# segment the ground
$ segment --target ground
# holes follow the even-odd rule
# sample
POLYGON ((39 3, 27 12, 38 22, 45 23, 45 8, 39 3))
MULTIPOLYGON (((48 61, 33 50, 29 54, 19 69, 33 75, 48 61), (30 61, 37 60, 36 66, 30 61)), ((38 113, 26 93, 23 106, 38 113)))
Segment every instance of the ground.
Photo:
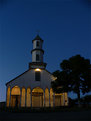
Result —
POLYGON ((82 111, 66 111, 50 112, 10 112, 0 111, 0 121, 14 121, 12 120, 17 121, 83 121, 81 120, 86 121, 91 121, 91 110, 86 110, 82 111))

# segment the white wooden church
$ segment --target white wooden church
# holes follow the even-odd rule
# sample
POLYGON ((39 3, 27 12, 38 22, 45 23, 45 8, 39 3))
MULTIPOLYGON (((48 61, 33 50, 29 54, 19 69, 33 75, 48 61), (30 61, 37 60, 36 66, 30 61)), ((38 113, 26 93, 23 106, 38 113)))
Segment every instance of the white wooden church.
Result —
POLYGON ((31 52, 32 56, 32 61, 33 62, 29 63, 29 67, 28 70, 23 73, 10 81, 7 83, 6 84, 7 90, 6 95, 6 103, 7 107, 17 107, 15 106, 22 107, 46 107, 63 106, 67 106, 68 104, 68 97, 66 92, 64 93, 57 94, 53 92, 51 85, 51 82, 56 80, 56 76, 55 78, 50 72, 46 70, 46 64, 43 60, 44 50, 42 49, 43 41, 38 34, 32 41, 33 45, 33 48, 31 52))

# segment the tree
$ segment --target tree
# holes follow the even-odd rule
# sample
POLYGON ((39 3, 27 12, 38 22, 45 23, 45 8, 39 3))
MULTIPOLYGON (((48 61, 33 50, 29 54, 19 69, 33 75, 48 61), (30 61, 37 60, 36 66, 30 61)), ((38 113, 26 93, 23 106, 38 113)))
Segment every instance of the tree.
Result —
POLYGON ((71 88, 69 84, 70 82, 70 78, 68 74, 64 71, 60 71, 58 70, 54 72, 53 71, 53 75, 58 78, 50 84, 52 84, 53 91, 57 93, 59 93, 71 91, 71 88))
POLYGON ((61 75, 59 76, 57 76, 57 80, 54 82, 52 84, 53 90, 54 88, 55 86, 55 90, 53 91, 59 92, 57 93, 61 92, 65 92, 65 91, 67 92, 72 91, 77 94, 79 104, 80 106, 80 93, 82 92, 83 94, 87 93, 91 91, 91 67, 90 60, 80 56, 81 55, 78 55, 74 56, 70 58, 67 60, 63 60, 63 61, 60 65, 60 66, 62 70, 59 74, 61 75), (58 88, 59 87, 61 88, 58 88))
POLYGON ((87 95, 83 97, 82 100, 83 104, 86 104, 87 106, 91 105, 91 95, 87 95))
POLYGON ((60 87, 61 84, 62 86, 61 81, 62 83, 60 71, 58 70, 54 72, 53 71, 53 75, 58 78, 55 80, 57 81, 52 81, 51 85, 52 84, 53 91, 57 93, 61 93, 59 92, 61 91, 59 87, 60 87))

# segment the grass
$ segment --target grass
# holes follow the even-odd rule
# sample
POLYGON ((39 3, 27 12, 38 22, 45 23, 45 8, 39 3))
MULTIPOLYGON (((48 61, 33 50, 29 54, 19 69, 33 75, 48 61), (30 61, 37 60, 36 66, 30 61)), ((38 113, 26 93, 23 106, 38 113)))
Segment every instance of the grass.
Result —
POLYGON ((64 107, 60 106, 62 107, 58 107, 50 108, 52 107, 40 108, 5 108, 7 107, 2 108, 4 107, 0 108, 1 113, 2 111, 7 112, 15 112, 19 113, 24 112, 26 113, 31 112, 36 112, 34 113, 38 112, 36 113, 41 112, 65 112, 78 111, 82 111, 91 110, 91 107, 68 107, 70 106, 66 107, 68 106, 64 107))

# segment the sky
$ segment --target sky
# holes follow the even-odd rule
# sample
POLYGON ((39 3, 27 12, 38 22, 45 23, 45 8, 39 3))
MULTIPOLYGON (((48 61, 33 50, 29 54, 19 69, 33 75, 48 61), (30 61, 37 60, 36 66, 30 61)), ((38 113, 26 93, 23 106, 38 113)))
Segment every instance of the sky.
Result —
MULTIPOLYGON (((44 56, 44 60, 47 64, 47 70, 51 72, 53 72, 57 70, 60 70, 60 64, 64 59, 68 59, 73 56, 79 54, 84 57, 91 60, 91 0, 0 0, 0 101, 5 101, 6 97, 6 88, 5 84, 12 79, 16 77, 25 71, 28 70, 28 65, 31 60, 32 41, 35 37, 37 35, 37 31, 41 31, 39 33, 40 37, 44 40, 43 46, 44 52, 45 50, 44 56)), ((73 94, 69 94, 73 99, 77 96, 73 94)))

